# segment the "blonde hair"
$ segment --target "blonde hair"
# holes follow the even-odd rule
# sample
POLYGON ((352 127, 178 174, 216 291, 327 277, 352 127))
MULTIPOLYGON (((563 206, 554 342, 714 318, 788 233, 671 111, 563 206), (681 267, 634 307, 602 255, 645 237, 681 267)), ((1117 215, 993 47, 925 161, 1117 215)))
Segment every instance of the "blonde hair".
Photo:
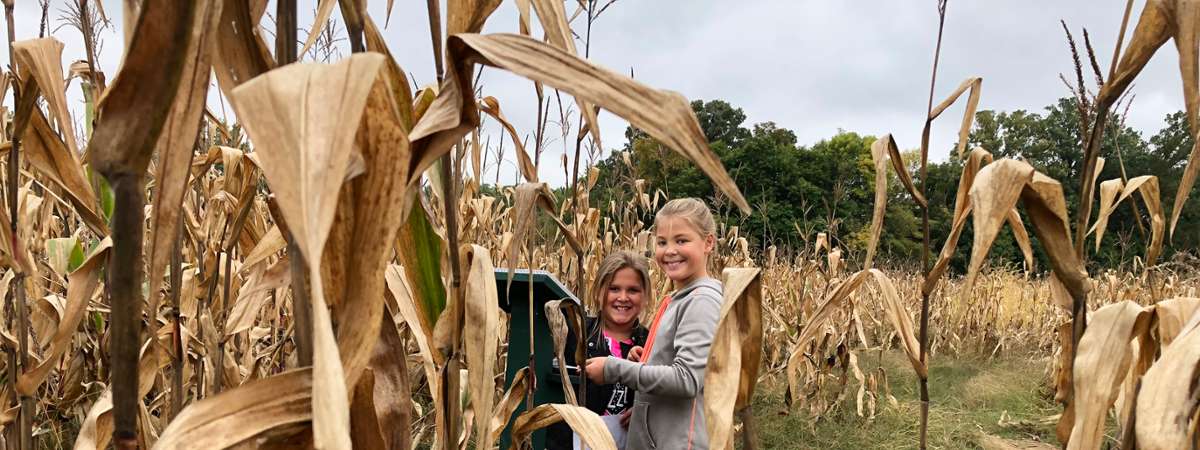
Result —
POLYGON ((618 271, 626 268, 633 269, 639 277, 644 291, 649 292, 650 286, 649 269, 647 259, 629 251, 618 251, 610 254, 601 262, 597 270, 597 275, 593 291, 598 307, 602 307, 602 300, 607 290, 606 288, 612 281, 618 271))
POLYGON ((662 220, 667 217, 676 217, 685 219, 702 237, 715 236, 716 232, 715 220, 710 210, 704 202, 695 198, 681 198, 668 201, 655 215, 655 226, 659 225, 662 220))

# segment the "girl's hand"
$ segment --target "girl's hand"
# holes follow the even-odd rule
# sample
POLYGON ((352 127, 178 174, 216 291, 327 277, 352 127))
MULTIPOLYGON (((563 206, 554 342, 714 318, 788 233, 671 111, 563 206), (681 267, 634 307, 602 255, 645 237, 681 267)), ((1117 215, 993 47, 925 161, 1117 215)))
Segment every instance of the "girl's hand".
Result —
POLYGON ((620 422, 621 426, 627 429, 628 428, 632 411, 632 408, 628 409, 621 413, 620 422))
POLYGON ((631 348, 631 349, 628 355, 627 359, 631 361, 637 362, 641 362, 642 357, 644 352, 644 347, 640 346, 635 346, 631 348))
POLYGON ((587 359, 585 369, 587 378, 594 383, 599 384, 605 384, 604 377, 604 365, 607 357, 593 357, 587 359))

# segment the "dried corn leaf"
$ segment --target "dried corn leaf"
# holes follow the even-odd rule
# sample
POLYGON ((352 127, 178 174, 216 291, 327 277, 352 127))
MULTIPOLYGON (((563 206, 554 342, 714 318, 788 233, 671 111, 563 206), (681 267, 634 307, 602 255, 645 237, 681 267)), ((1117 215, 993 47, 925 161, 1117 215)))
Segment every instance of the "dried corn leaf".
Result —
POLYGON ((795 349, 788 359, 786 370, 790 392, 794 399, 801 391, 801 387, 799 377, 801 364, 804 359, 804 352, 809 343, 824 326, 826 321, 840 308, 848 297, 859 288, 868 274, 865 270, 852 275, 840 284, 828 295, 826 300, 811 317, 801 330, 799 337, 795 342, 795 349))
POLYGON ((250 329, 263 305, 269 300, 271 292, 291 284, 290 260, 286 257, 278 260, 268 268, 261 266, 251 270, 246 281, 239 290, 226 320, 225 331, 227 337, 250 329))
POLYGON ((966 220, 972 209, 969 193, 976 176, 983 166, 992 162, 993 158, 991 154, 980 147, 975 147, 971 152, 962 169, 956 194, 955 206, 951 231, 933 267, 922 283, 922 293, 927 296, 931 294, 945 273, 956 250, 961 234, 965 227, 966 220))
POLYGON ((922 206, 926 206, 926 200, 915 187, 893 138, 889 133, 873 141, 871 149, 872 157, 875 168, 875 195, 870 238, 868 242, 867 253, 863 265, 864 269, 872 267, 874 257, 881 234, 887 205, 887 160, 891 160, 893 169, 902 183, 916 202, 922 206))
POLYGON ((407 78, 402 69, 396 62, 387 46, 382 34, 368 15, 364 21, 365 25, 364 32, 367 50, 369 51, 383 54, 387 61, 384 74, 393 98, 405 132, 410 131, 414 125, 416 118, 414 114, 412 102, 414 98, 407 78))
POLYGON ((306 54, 315 43, 320 34, 324 31, 326 24, 330 19, 334 7, 338 0, 319 0, 317 4, 317 8, 312 28, 309 33, 299 54, 302 55, 306 54))
POLYGON ((266 178, 276 197, 289 229, 296 238, 307 258, 316 263, 333 220, 333 211, 350 157, 350 151, 370 90, 384 61, 380 54, 363 54, 353 56, 335 65, 298 64, 272 71, 235 89, 231 100, 250 137, 256 144, 266 178), (331 116, 343 120, 330 121, 331 116))
POLYGON ((1100 184, 1100 208, 1097 219, 1091 230, 1096 233, 1096 247, 1098 251, 1109 217, 1120 203, 1131 196, 1135 191, 1140 193, 1151 217, 1151 242, 1148 247, 1145 262, 1147 267, 1152 266, 1161 252, 1164 238, 1165 221, 1160 201, 1158 180, 1156 176, 1146 175, 1130 179, 1127 184, 1118 179, 1108 180, 1100 184))
POLYGON ((362 372, 353 390, 350 412, 351 422, 351 436, 354 449, 383 449, 388 448, 383 440, 383 429, 378 419, 374 406, 376 402, 374 390, 374 372, 367 367, 362 372))
POLYGON ((875 253, 883 227, 883 222, 887 204, 887 181, 886 164, 887 156, 885 152, 885 141, 891 139, 890 135, 877 139, 872 145, 871 152, 875 168, 875 193, 870 233, 863 267, 868 269, 872 267, 875 253))
MULTIPOLYGON (((1188 159, 1188 163, 1181 178, 1176 194, 1171 218, 1170 233, 1173 236, 1174 231, 1183 209, 1193 187, 1197 176, 1200 172, 1200 140, 1196 140, 1190 153, 1188 159)), ((1193 135, 1195 135, 1194 127, 1193 129, 1193 135)))
POLYGON ((1033 177, 1034 169, 1026 163, 1009 159, 1004 159, 988 165, 980 170, 970 189, 970 199, 974 212, 974 240, 967 274, 962 291, 966 293, 970 291, 986 257, 1009 212, 1014 208, 1024 187, 1033 177))
POLYGON ((1099 208, 1098 215, 1095 222, 1088 233, 1095 233, 1095 243, 1096 251, 1099 251, 1102 238, 1106 230, 1109 218, 1118 203, 1118 197, 1124 186, 1122 179, 1105 180, 1099 184, 1099 208))
POLYGON ((442 390, 441 386, 442 378, 439 370, 444 367, 445 358, 440 349, 434 346, 432 326, 428 327, 422 322, 423 315, 417 311, 417 303, 413 297, 411 289, 407 282, 406 268, 396 265, 390 265, 385 275, 389 292, 395 300, 400 314, 412 331, 413 338, 417 344, 426 381, 429 385, 429 391, 434 397, 434 405, 437 410, 434 415, 439 423, 445 415, 440 409, 445 403, 439 400, 442 390))
POLYGON ((493 264, 488 249, 477 245, 463 245, 460 251, 464 260, 462 265, 468 268, 466 283, 465 323, 462 331, 469 374, 469 385, 472 409, 475 413, 479 448, 492 448, 489 419, 493 414, 493 399, 495 395, 495 383, 493 379, 496 366, 500 316, 493 264))
POLYGON ((1158 180, 1157 177, 1150 176, 1141 186, 1139 190, 1147 210, 1151 218, 1151 241, 1148 247, 1145 262, 1146 267, 1151 267, 1156 264, 1158 256, 1161 254, 1164 241, 1165 223, 1165 219, 1161 203, 1158 180))
POLYGON ((422 357, 427 377, 432 381, 436 379, 436 367, 441 365, 443 358, 440 353, 432 347, 432 328, 427 328, 421 319, 421 315, 414 306, 415 302, 412 297, 411 290, 406 279, 405 268, 398 265, 390 265, 385 274, 385 278, 389 292, 396 301, 401 317, 413 333, 413 338, 417 345, 419 352, 422 357))
MULTIPOLYGON (((1125 377, 1114 405, 1122 442, 1133 441, 1135 434, 1135 418, 1133 414, 1137 399, 1137 391, 1144 375, 1153 364, 1158 350, 1158 343, 1152 334, 1153 325, 1140 328, 1130 344, 1131 358, 1132 362, 1125 377)), ((1149 309, 1151 316, 1157 315, 1157 308, 1149 309)), ((1152 323, 1157 319, 1150 317, 1147 322, 1152 323)))
POLYGON ((1051 298, 1054 304, 1069 313, 1072 309, 1073 301, 1069 292, 1055 273, 1051 272, 1049 279, 1049 283, 1051 298))
POLYGON ((959 139, 957 147, 957 155, 962 159, 966 146, 968 137, 980 99, 982 78, 978 77, 972 77, 963 81, 954 92, 932 110, 929 115, 925 126, 924 135, 928 136, 931 123, 936 118, 956 101, 966 91, 970 89, 959 132, 959 139))
MULTIPOLYGON (((72 117, 67 106, 66 94, 61 87, 66 85, 62 71, 62 52, 65 44, 52 37, 46 38, 18 41, 11 44, 13 55, 22 79, 36 82, 42 97, 46 99, 50 113, 54 118, 73 159, 77 164, 79 151, 76 144, 72 117)), ((20 123, 24 120, 17 117, 16 122, 20 123)))
MULTIPOLYGON (((1102 157, 1097 157, 1095 161, 1095 168, 1094 166, 1092 177, 1086 187, 1087 191, 1094 197, 1098 180, 1101 173, 1106 162, 1106 159, 1102 157)), ((1087 209, 1090 215, 1091 206, 1089 205, 1087 209)), ((1124 179, 1124 171, 1122 171, 1122 176, 1124 179)), ((1086 223, 1082 225, 1086 227, 1086 223)), ((1086 219, 1090 220, 1090 217, 1086 219)))
POLYGON ((154 448, 169 449, 211 449, 231 447, 272 429, 313 419, 311 407, 314 377, 312 368, 301 368, 253 381, 188 405, 163 431, 154 448))
POLYGON ((993 158, 992 154, 981 147, 975 147, 971 151, 965 163, 960 175, 960 181, 956 191, 954 215, 955 219, 964 216, 970 208, 970 199, 969 194, 975 179, 979 172, 984 166, 993 162, 993 158))
POLYGON ((1085 266, 1080 260, 1072 245, 1071 235, 1064 194, 1060 183, 1036 171, 1033 177, 1024 188, 1021 195, 1022 202, 1037 237, 1050 261, 1052 269, 1075 301, 1085 302, 1091 288, 1085 266))
MULTIPOLYGON (((568 360, 564 356, 568 329, 567 320, 561 308, 563 303, 571 300, 563 299, 546 302, 544 306, 544 314, 550 330, 553 342, 554 356, 561 364, 568 360)), ((578 406, 579 402, 569 379, 568 371, 560 370, 560 381, 567 404, 578 406)))
MULTIPOLYGON (((533 6, 536 11, 548 41, 556 47, 572 55, 578 55, 574 40, 574 34, 571 29, 565 11, 563 3, 556 0, 533 0, 533 6)), ((577 96, 576 101, 584 121, 592 135, 596 148, 601 148, 600 134, 596 111, 591 103, 577 96)), ((522 17, 527 20, 527 5, 522 12, 522 17)), ((522 33, 528 35, 527 31, 522 33)))
POLYGON ((22 155, 30 164, 49 179, 62 188, 67 198, 88 227, 97 235, 108 235, 107 223, 100 215, 99 202, 86 175, 78 155, 66 147, 62 139, 54 132, 40 110, 34 110, 30 117, 30 125, 23 136, 22 155))
POLYGON ((1043 442, 1023 440, 1011 440, 991 435, 985 434, 981 432, 975 443, 980 446, 983 450, 1051 450, 1059 448, 1043 442))
MULTIPOLYGON (((1179 56, 1181 77, 1191 136, 1200 133, 1200 87, 1198 81, 1200 41, 1197 37, 1200 32, 1200 9, 1194 0, 1149 0, 1145 4, 1131 39, 1121 57, 1114 74, 1102 87, 1096 99, 1098 111, 1105 111, 1121 97, 1158 49, 1169 39, 1174 39, 1179 56)), ((1172 235, 1200 168, 1200 141, 1193 146, 1176 195, 1171 220, 1171 231, 1172 235)))
POLYGON ((207 25, 206 2, 181 3, 167 2, 148 2, 141 9, 137 22, 137 26, 120 71, 113 83, 104 93, 97 104, 98 116, 94 132, 88 144, 87 158, 94 168, 109 178, 118 173, 140 177, 146 170, 169 113, 179 92, 194 33, 179 31, 200 29, 207 25))
POLYGON ((749 205, 710 149, 688 102, 679 94, 650 88, 628 78, 597 66, 556 48, 523 36, 507 34, 481 35, 461 34, 450 37, 448 46, 453 59, 457 61, 472 61, 505 69, 522 76, 574 95, 580 103, 596 104, 627 120, 634 126, 691 160, 712 180, 715 186, 746 214, 750 212, 749 205))
MULTIPOLYGON (((213 70, 223 94, 228 98, 232 98, 232 89, 274 68, 275 63, 253 19, 250 5, 244 0, 224 0, 214 42, 211 45, 213 70)), ((318 24, 325 23, 319 20, 318 24)))
POLYGON ((513 414, 526 396, 529 387, 528 380, 529 367, 523 367, 517 371, 515 376, 505 394, 497 404, 490 421, 489 430, 489 435, 491 442, 495 442, 500 436, 511 420, 513 414))
POLYGON ((36 366, 20 374, 15 384, 17 392, 23 395, 33 395, 38 387, 46 378, 70 346, 72 338, 89 305, 92 295, 100 284, 101 265, 106 262, 112 243, 111 239, 106 238, 97 247, 81 266, 69 275, 66 309, 51 340, 52 345, 45 359, 36 366))
POLYGON ((1158 336, 1160 347, 1164 352, 1181 333, 1184 327, 1200 310, 1200 299, 1182 297, 1164 300, 1155 304, 1158 336))
POLYGON ((73 450, 92 450, 107 449, 112 435, 113 423, 111 411, 112 407, 112 395, 111 388, 104 390, 93 405, 89 409, 73 446, 73 450))
POLYGON ((520 448, 520 445, 527 444, 530 434, 534 431, 565 420, 572 430, 579 435, 583 444, 594 450, 616 450, 616 445, 611 434, 604 423, 597 414, 584 407, 561 404, 543 404, 518 416, 514 424, 512 434, 512 440, 514 448, 520 448))
POLYGON ((153 206, 150 221, 149 249, 147 249, 149 310, 152 315, 157 314, 158 293, 163 281, 163 275, 177 238, 177 228, 193 153, 206 103, 210 75, 212 66, 208 50, 222 7, 221 0, 202 0, 196 2, 195 14, 202 17, 188 32, 187 47, 183 50, 187 56, 183 62, 182 76, 161 133, 157 141, 157 158, 154 177, 156 189, 152 199, 153 206))
POLYGON ((266 178, 277 199, 285 221, 310 265, 313 312, 314 371, 312 388, 314 444, 320 448, 345 448, 350 446, 348 400, 344 374, 325 301, 321 270, 322 253, 333 223, 335 208, 350 158, 350 152, 369 93, 384 62, 384 56, 376 54, 357 54, 335 65, 295 64, 271 71, 234 89, 231 100, 250 137, 257 145, 266 178), (327 120, 330 116, 342 119, 338 121, 327 120))
POLYGON ((335 280, 344 280, 340 289, 333 283, 326 284, 339 292, 332 292, 335 320, 339 323, 359 322, 363 326, 339 327, 337 339, 348 388, 352 388, 362 368, 366 366, 379 335, 378 327, 384 310, 385 281, 384 274, 393 252, 392 246, 403 223, 404 203, 406 196, 405 170, 410 156, 410 144, 391 91, 386 72, 381 72, 374 81, 358 131, 356 148, 361 154, 367 171, 347 183, 340 208, 352 206, 350 220, 339 222, 340 226, 350 234, 345 247, 339 247, 340 255, 353 255, 340 264, 327 266, 331 269, 342 269, 344 273, 335 280))
POLYGON ((538 179, 537 171, 527 153, 516 130, 506 118, 501 111, 499 103, 494 97, 489 96, 481 99, 480 110, 495 118, 502 125, 509 135, 514 146, 515 153, 517 154, 520 171, 524 178, 527 182, 536 183, 538 179))
POLYGON ((1196 394, 1197 369, 1200 365, 1200 315, 1194 315, 1171 345, 1164 350, 1160 358, 1145 374, 1138 396, 1136 411, 1136 432, 1138 448, 1149 450, 1161 450, 1189 448, 1193 446, 1196 429, 1195 415, 1200 399, 1196 394))
POLYGON ((704 413, 710 448, 732 448, 734 435, 733 420, 735 413, 747 407, 753 396, 762 359, 763 337, 762 302, 762 285, 759 268, 728 268, 722 273, 724 298, 708 361, 705 379, 704 413))
POLYGON ((448 0, 447 5, 447 35, 462 33, 477 33, 481 31, 487 19, 500 4, 502 0, 448 0))
POLYGON ((1028 233, 1020 216, 1015 208, 1009 210, 1006 217, 1015 239, 1023 255, 1027 272, 1033 272, 1035 269, 1035 261, 1030 238, 1028 233))
MULTIPOLYGON (((891 161, 893 170, 897 173, 897 176, 903 185, 918 205, 925 206, 927 202, 923 195, 917 189, 907 169, 904 165, 904 161, 902 156, 894 139, 889 133, 875 142, 879 142, 881 140, 885 142, 887 149, 887 158, 891 161)), ((874 144, 872 150, 874 155, 874 144)))
POLYGON ((272 225, 270 229, 263 235, 242 261, 242 271, 247 271, 251 269, 259 263, 276 254, 281 250, 286 247, 286 241, 277 225, 272 225))
POLYGON ((870 273, 874 278, 882 294, 881 298, 886 315, 893 326, 902 343, 904 350, 918 377, 925 380, 928 376, 928 369, 926 364, 920 360, 920 347, 915 334, 915 328, 910 315, 905 308, 897 289, 891 279, 878 269, 870 269, 870 273))
POLYGON ((554 203, 554 198, 546 183, 522 183, 516 187, 513 196, 513 206, 510 212, 513 218, 513 243, 517 248, 509 252, 506 264, 509 270, 509 279, 506 289, 511 288, 513 271, 517 268, 519 251, 526 247, 536 220, 536 213, 539 208, 552 214, 557 212, 554 203))
POLYGON ((379 423, 385 448, 412 449, 411 423, 413 418, 411 391, 407 366, 407 353, 400 350, 405 348, 405 341, 398 335, 396 324, 391 316, 385 315, 381 318, 380 337, 376 343, 368 367, 374 373, 373 405, 376 419, 379 423))
POLYGON ((1130 300, 1100 308, 1092 316, 1090 325, 1079 342, 1073 367, 1073 378, 1074 394, 1072 404, 1074 411, 1074 424, 1066 449, 1088 449, 1099 448, 1103 441, 1105 418, 1118 394, 1119 388, 1128 371, 1131 360, 1130 341, 1149 326, 1150 312, 1130 300))

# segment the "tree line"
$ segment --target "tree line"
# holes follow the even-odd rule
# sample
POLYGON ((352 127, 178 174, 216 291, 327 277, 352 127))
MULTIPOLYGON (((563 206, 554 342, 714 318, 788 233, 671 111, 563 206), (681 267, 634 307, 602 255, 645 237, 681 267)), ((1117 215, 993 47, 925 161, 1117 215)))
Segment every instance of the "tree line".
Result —
MULTIPOLYGON (((811 145, 798 144, 795 133, 770 121, 747 126, 744 111, 722 100, 695 101, 691 104, 714 153, 718 155, 755 211, 744 218, 716 197, 710 181, 695 167, 636 128, 627 128, 623 149, 596 163, 601 173, 592 195, 593 205, 607 205, 610 200, 631 198, 636 188, 632 180, 644 179, 643 190, 652 194, 659 189, 670 198, 692 196, 711 200, 726 226, 736 226, 758 251, 772 245, 786 251, 812 247, 815 234, 822 231, 853 257, 862 255, 868 237, 874 198, 874 167, 869 150, 876 137, 845 130, 811 145)), ((1070 211, 1075 211, 1079 198, 1079 177, 1083 161, 1076 99, 1062 98, 1039 111, 979 111, 969 137, 969 148, 979 145, 998 158, 1020 158, 1062 183, 1070 211)), ((1164 210, 1170 212, 1192 141, 1183 111, 1167 115, 1160 130, 1148 138, 1126 125, 1120 116, 1111 116, 1101 154, 1107 161, 1098 180, 1147 175, 1159 176, 1164 210)), ((1149 218, 1137 195, 1138 211, 1125 200, 1112 215, 1099 252, 1095 251, 1092 235, 1088 242, 1093 268, 1128 269, 1142 257, 1149 238, 1149 218)), ((922 252, 919 209, 890 173, 889 200, 880 250, 881 263, 899 267, 915 267, 922 252)), ((927 196, 930 204, 931 244, 936 254, 949 232, 957 187, 963 163, 952 148, 948 160, 928 164, 927 196)), ((1200 207, 1195 200, 1185 206, 1174 237, 1167 243, 1164 262, 1194 254, 1200 239, 1200 207)), ((1023 257, 1006 227, 991 252, 991 264, 1010 264, 1019 268, 1023 257)), ((952 267, 965 269, 972 229, 967 226, 952 267)), ((919 151, 910 149, 902 155, 911 173, 915 174, 919 151)), ((1049 267, 1045 256, 1036 245, 1039 271, 1049 267)))

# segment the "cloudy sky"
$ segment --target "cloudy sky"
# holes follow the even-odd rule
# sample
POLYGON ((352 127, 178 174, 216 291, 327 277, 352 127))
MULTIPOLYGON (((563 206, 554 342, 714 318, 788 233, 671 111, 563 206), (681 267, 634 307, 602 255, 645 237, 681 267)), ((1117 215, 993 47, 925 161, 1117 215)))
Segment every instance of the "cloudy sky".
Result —
MULTIPOLYGON (((771 121, 794 131, 802 144, 811 144, 843 129, 871 135, 893 133, 902 148, 917 148, 925 111, 937 22, 935 0, 751 0, 729 1, 693 0, 616 0, 592 26, 590 60, 658 88, 674 90, 691 99, 723 99, 745 110, 748 124, 771 121)), ((1071 58, 1059 20, 1065 20, 1082 46, 1082 28, 1088 28, 1102 67, 1106 73, 1125 4, 1122 0, 949 0, 935 103, 947 95, 966 77, 984 77, 980 109, 1037 111, 1068 93, 1059 78, 1061 72, 1073 80, 1071 58)), ((1164 115, 1184 108, 1175 48, 1167 43, 1137 80, 1128 123, 1147 137, 1161 128, 1164 115)), ((425 1, 397 0, 384 35, 400 65, 422 86, 434 79, 425 1)), ((493 69, 483 74, 483 94, 497 97, 519 132, 532 134, 537 109, 532 83, 493 69)), ((114 26, 102 34, 104 46, 99 65, 112 78, 121 60, 121 1, 103 1, 114 26)), ((955 106, 935 124, 931 145, 933 158, 944 159, 953 143, 963 107, 955 106)), ((37 37, 40 13, 34 0, 17 1, 17 39, 37 37)), ((562 139, 548 141, 540 171, 543 179, 557 185, 565 178, 558 163, 563 153, 562 139)), ((485 32, 514 32, 518 27, 514 1, 506 1, 488 22, 485 32)), ((601 113, 603 146, 608 149, 622 146, 626 123, 614 115, 601 113)), ((84 56, 82 41, 75 29, 63 27, 53 34, 66 43, 65 64, 84 56)), ((50 29, 57 28, 68 0, 51 0, 50 29)), ((384 23, 386 0, 371 0, 369 10, 376 23, 384 23)), ((310 22, 315 1, 300 1, 302 27, 310 22)), ((512 162, 501 167, 501 182, 514 179, 512 162)), ((494 126, 488 128, 493 147, 501 136, 494 126)), ((1136 22, 1142 2, 1136 2, 1131 22, 1136 22)), ((577 19, 575 29, 582 36, 585 25, 577 19)), ((210 106, 221 115, 221 104, 215 101, 210 106)), ((3 48, 0 57, 7 65, 7 48, 3 48)), ((549 135, 557 135, 558 127, 551 124, 549 135)), ((274 28, 270 16, 262 24, 274 28)), ((511 160, 511 144, 505 146, 511 160)))

